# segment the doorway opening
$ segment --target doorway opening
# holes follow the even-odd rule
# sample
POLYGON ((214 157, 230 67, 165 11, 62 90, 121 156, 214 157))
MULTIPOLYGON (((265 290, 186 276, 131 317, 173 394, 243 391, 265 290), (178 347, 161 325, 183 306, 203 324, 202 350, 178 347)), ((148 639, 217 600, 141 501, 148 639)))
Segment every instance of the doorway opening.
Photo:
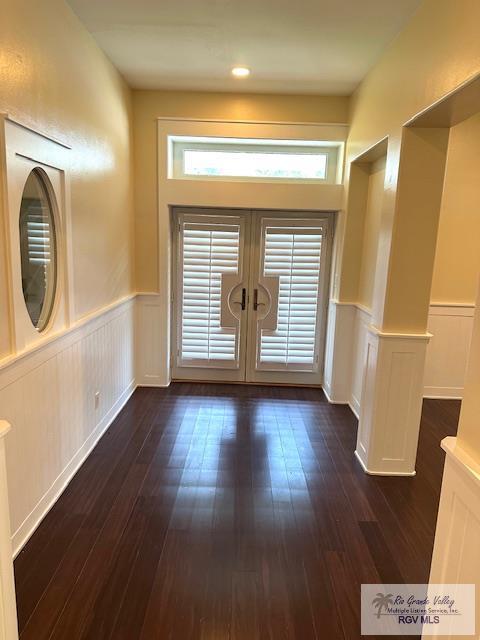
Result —
POLYGON ((172 371, 174 380, 187 380, 321 386, 322 380, 333 227, 333 213, 176 208, 173 212, 173 310, 172 371))

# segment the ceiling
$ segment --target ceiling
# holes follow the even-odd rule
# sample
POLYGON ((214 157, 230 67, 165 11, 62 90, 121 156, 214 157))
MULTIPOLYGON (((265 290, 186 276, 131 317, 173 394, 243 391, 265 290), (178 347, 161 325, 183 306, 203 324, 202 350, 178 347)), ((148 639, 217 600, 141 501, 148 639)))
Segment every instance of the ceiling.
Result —
POLYGON ((284 93, 349 94, 353 91, 386 46, 402 28, 422 0, 68 0, 69 4, 131 86, 140 89, 168 89, 284 93), (231 67, 240 63, 251 68, 251 76, 246 79, 234 79, 230 73, 231 67))

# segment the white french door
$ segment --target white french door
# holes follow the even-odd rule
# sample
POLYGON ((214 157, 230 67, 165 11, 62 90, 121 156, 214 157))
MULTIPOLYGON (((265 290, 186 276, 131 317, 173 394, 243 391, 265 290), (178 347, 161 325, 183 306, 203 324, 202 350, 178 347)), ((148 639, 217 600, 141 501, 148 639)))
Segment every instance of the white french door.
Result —
POLYGON ((175 220, 173 350, 173 379, 234 381, 291 384, 322 384, 322 374, 330 248, 328 218, 315 214, 269 212, 177 209, 174 214, 175 220))

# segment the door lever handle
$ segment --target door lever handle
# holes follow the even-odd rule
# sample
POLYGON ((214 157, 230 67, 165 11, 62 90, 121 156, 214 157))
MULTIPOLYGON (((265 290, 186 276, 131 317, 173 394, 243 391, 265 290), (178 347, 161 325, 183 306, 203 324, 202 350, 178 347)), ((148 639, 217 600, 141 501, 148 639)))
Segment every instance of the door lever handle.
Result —
POLYGON ((254 289, 254 293, 253 306, 254 311, 257 311, 259 306, 265 306, 265 303, 259 302, 258 301, 258 289, 254 289))
POLYGON ((239 304, 241 305, 241 309, 243 312, 246 308, 246 288, 242 288, 242 294, 241 301, 233 301, 234 304, 239 304))
POLYGON ((241 309, 243 312, 246 308, 246 287, 242 288, 241 308, 241 309))

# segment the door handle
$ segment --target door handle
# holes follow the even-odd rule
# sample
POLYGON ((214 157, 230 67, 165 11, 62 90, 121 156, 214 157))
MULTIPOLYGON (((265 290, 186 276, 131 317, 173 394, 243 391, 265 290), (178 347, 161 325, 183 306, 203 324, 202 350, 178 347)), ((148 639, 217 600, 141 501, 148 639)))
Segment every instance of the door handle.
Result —
POLYGON ((243 312, 246 308, 246 288, 242 288, 242 294, 241 301, 233 301, 234 304, 239 304, 241 305, 241 309, 243 312))
POLYGON ((254 289, 253 307, 254 311, 257 311, 259 306, 265 306, 265 303, 259 302, 258 301, 258 289, 254 289))

